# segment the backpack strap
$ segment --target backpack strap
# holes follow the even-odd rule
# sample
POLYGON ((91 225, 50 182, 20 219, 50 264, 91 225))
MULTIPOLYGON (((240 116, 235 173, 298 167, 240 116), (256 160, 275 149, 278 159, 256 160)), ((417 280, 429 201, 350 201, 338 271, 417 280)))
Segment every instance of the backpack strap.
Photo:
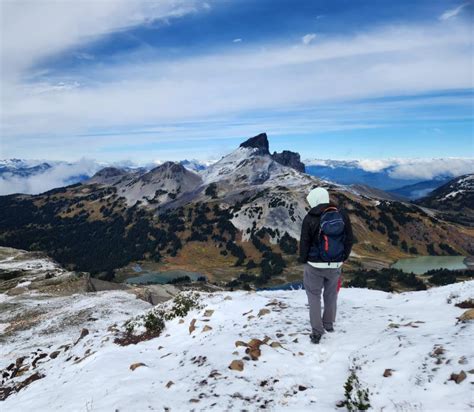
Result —
POLYGON ((321 216, 325 213, 332 210, 333 211, 338 211, 337 207, 333 206, 330 206, 325 209, 323 211, 321 215, 321 216))

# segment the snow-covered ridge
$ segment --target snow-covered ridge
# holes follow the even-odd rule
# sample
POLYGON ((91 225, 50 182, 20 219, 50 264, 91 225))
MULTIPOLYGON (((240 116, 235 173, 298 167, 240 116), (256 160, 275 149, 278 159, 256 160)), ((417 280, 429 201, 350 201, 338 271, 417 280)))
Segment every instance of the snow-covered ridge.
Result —
MULTIPOLYGON (((180 410, 212 411, 258 409, 301 411, 310 410, 333 411, 337 402, 344 399, 344 385, 351 371, 355 370, 362 386, 369 389, 372 410, 397 411, 466 411, 472 408, 473 357, 472 322, 461 323, 456 319, 465 311, 453 305, 474 296, 474 280, 421 292, 395 294, 359 289, 341 289, 335 333, 324 336, 320 345, 310 345, 307 302, 304 291, 232 292, 201 295, 201 308, 192 310, 187 316, 169 321, 160 337, 124 347, 113 344, 113 338, 125 319, 147 311, 146 305, 121 292, 107 292, 46 299, 40 308, 50 308, 54 314, 27 331, 19 331, 16 336, 2 336, 4 356, 0 360, 0 368, 4 368, 28 350, 27 339, 31 348, 40 349, 46 356, 37 361, 36 368, 15 379, 22 380, 34 371, 45 376, 10 396, 1 405, 7 410, 36 411, 91 410, 180 410), (54 330, 55 319, 71 319, 64 333, 55 334, 48 347, 46 339, 38 339, 40 330, 47 331, 44 321, 54 330), (260 339, 260 352, 246 353, 251 339, 260 339), (466 375, 458 384, 450 379, 452 373, 466 375), (228 369, 234 360, 238 369, 228 369), (83 318, 82 323, 77 320, 79 312, 83 318)), ((13 305, 18 298, 0 296, 0 305, 13 305)), ((5 319, 6 311, 0 311, 0 316, 5 319)))

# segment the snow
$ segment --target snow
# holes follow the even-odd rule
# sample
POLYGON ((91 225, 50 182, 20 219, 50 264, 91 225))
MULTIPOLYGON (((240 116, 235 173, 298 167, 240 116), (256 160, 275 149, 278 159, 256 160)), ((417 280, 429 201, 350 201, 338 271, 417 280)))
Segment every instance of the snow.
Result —
MULTIPOLYGON (((324 335, 320 345, 310 345, 307 301, 304 291, 229 292, 201 294, 203 308, 190 312, 181 324, 178 318, 168 322, 160 337, 134 345, 122 347, 115 344, 106 326, 123 322, 129 305, 129 317, 145 311, 146 305, 121 292, 113 292, 46 299, 44 305, 54 307, 54 316, 61 319, 85 309, 96 311, 99 320, 88 326, 92 331, 68 352, 39 364, 38 370, 47 376, 4 400, 4 410, 27 411, 94 411, 191 410, 256 410, 266 403, 269 410, 312 411, 333 411, 337 401, 344 398, 344 384, 351 368, 355 369, 362 384, 369 388, 372 408, 377 411, 465 411, 472 409, 472 375, 467 372, 473 369, 472 323, 458 323, 456 319, 464 311, 453 304, 474 296, 474 280, 426 291, 394 294, 362 289, 342 289, 340 293, 336 333, 324 335), (227 369, 231 361, 245 357, 244 347, 236 347, 235 342, 263 338, 269 336, 268 345, 261 345, 261 357, 257 361, 245 360, 242 372, 227 369), (451 374, 466 370, 467 378, 459 384, 448 380, 451 374), (71 355, 83 356, 88 348, 93 353, 78 363, 65 360, 71 355), (438 344, 446 351, 438 358, 432 354, 438 344), (196 329, 191 335, 188 329, 192 319, 196 319, 196 329), (131 371, 130 364, 141 362, 146 365, 131 371), (393 376, 383 377, 384 369, 393 369, 393 376), (204 310, 215 310, 211 317, 204 317, 204 310), (261 308, 269 309, 270 313, 258 316, 261 308), (270 342, 279 342, 283 347, 270 347, 270 342), (203 332, 205 324, 213 328, 203 332)), ((31 336, 37 348, 70 343, 79 336, 81 325, 48 338, 41 335, 42 327, 33 331, 31 336)), ((16 356, 21 356, 25 341, 17 336, 1 348, 7 356, 0 359, 0 368, 4 367, 16 356)))
POLYGON ((26 270, 24 271, 36 270, 41 271, 54 270, 58 268, 58 265, 51 261, 46 259, 30 259, 26 260, 12 261, 12 259, 7 259, 0 261, 0 270, 26 270))
POLYGON ((444 198, 447 199, 452 197, 453 198, 457 196, 457 195, 462 193, 465 191, 461 190, 457 190, 452 192, 451 192, 447 194, 446 194, 444 198))

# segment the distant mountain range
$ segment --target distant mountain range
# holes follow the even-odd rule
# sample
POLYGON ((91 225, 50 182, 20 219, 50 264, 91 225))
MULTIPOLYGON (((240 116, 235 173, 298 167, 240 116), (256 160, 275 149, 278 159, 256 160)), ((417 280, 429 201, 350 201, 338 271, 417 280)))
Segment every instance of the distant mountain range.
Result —
MULTIPOLYGON (((468 173, 474 173, 474 159, 446 159, 374 160, 353 160, 349 161, 327 160, 308 160, 302 163, 298 154, 290 151, 270 154, 268 146, 259 148, 281 164, 290 166, 297 170, 337 184, 366 186, 385 191, 399 199, 403 198, 414 200, 427 195, 433 190, 441 186, 454 177, 468 173)), ((148 171, 165 162, 160 161, 140 167, 127 163, 107 164, 85 159, 75 162, 7 159, 0 161, 0 194, 20 193, 35 194, 51 189, 85 181, 105 166, 117 167, 129 171, 148 171)), ((184 160, 178 162, 188 170, 201 173, 217 161, 184 160)))
POLYGON ((115 271, 140 261, 159 266, 159 270, 182 270, 203 273, 212 281, 230 282, 241 276, 257 285, 295 280, 299 234, 302 220, 309 208, 306 199, 307 193, 316 186, 326 187, 331 193, 333 201, 347 209, 351 217, 357 242, 354 249, 357 256, 356 266, 379 267, 404 256, 434 254, 457 254, 468 255, 474 253, 472 228, 462 222, 451 223, 451 219, 435 200, 429 205, 418 205, 398 200, 396 195, 363 185, 341 185, 303 173, 299 154, 291 152, 270 153, 267 135, 261 134, 245 141, 237 148, 216 162, 197 172, 188 169, 178 162, 166 162, 151 169, 106 167, 84 182, 34 195, 0 196, 0 245, 29 250, 42 250, 70 269, 87 271, 112 279, 115 271))

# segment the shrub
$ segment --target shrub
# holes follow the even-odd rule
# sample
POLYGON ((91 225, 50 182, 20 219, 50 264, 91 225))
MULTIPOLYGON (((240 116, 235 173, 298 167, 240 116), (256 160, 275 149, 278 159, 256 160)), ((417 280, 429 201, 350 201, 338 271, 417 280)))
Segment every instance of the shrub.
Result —
POLYGON ((292 255, 292 254, 296 254, 297 250, 297 240, 292 237, 286 232, 285 233, 281 238, 279 242, 279 245, 281 249, 284 253, 292 255))
POLYGON ((429 282, 436 285, 441 286, 451 284, 456 282, 456 272, 444 269, 440 270, 429 271, 425 274, 427 275, 431 275, 429 279, 429 282))
POLYGON ((363 388, 355 371, 352 369, 350 374, 344 385, 345 395, 345 399, 341 406, 345 406, 349 412, 354 412, 367 410, 371 407, 369 397, 369 391, 367 388, 363 388))
POLYGON ((144 325, 148 333, 161 333, 165 326, 165 324, 161 313, 155 313, 151 311, 145 316, 144 321, 144 325))
POLYGON ((170 309, 164 313, 164 320, 171 320, 177 317, 183 317, 187 315, 189 311, 195 308, 200 308, 199 301, 201 296, 197 293, 193 293, 185 294, 187 293, 182 293, 175 296, 172 305, 170 309))

